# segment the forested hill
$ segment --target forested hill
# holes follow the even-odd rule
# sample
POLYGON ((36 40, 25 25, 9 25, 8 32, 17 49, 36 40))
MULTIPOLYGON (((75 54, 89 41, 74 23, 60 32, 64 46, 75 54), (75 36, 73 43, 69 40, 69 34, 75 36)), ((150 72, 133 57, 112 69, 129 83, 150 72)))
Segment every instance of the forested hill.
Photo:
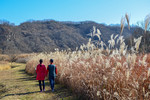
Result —
MULTIPOLYGON (((59 48, 60 50, 64 50, 69 48, 74 49, 84 43, 87 43, 89 36, 86 34, 89 34, 94 25, 96 28, 100 29, 100 30, 102 34, 102 38, 105 42, 109 40, 111 34, 120 34, 120 26, 108 26, 103 24, 99 24, 91 21, 78 22, 60 22, 52 20, 49 21, 41 21, 25 22, 17 26, 5 24, 0 24, 0 53, 30 53, 35 52, 50 51, 54 51, 55 48, 59 48)), ((130 37, 130 36, 136 29, 135 27, 130 29, 129 31, 127 27, 125 27, 123 33, 124 37, 126 38, 130 37)))

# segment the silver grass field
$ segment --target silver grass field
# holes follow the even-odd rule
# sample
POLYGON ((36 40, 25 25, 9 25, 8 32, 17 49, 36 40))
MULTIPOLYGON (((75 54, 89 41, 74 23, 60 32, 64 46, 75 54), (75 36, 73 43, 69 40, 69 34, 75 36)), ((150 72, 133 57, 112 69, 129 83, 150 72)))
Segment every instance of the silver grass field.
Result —
MULTIPOLYGON (((82 97, 86 99, 99 100, 99 99, 110 100, 149 100, 150 96, 150 54, 142 54, 138 52, 142 38, 142 36, 134 39, 134 45, 128 53, 128 45, 125 44, 122 34, 124 27, 126 21, 130 30, 129 17, 127 13, 121 20, 121 33, 115 36, 112 34, 109 41, 108 40, 109 45, 107 46, 101 39, 101 34, 100 30, 93 26, 93 31, 87 35, 91 36, 88 43, 82 45, 74 51, 69 50, 61 51, 57 49, 53 52, 49 53, 41 53, 35 56, 28 61, 26 66, 26 70, 28 73, 35 74, 35 68, 38 63, 39 59, 43 59, 46 66, 49 64, 49 59, 54 59, 54 64, 57 65, 58 71, 57 79, 56 80, 70 88, 73 92, 82 97), (93 40, 94 35, 98 37, 97 41, 93 40), (116 48, 116 45, 119 45, 119 48, 116 48)), ((145 32, 147 29, 147 27, 150 21, 150 17, 148 15, 145 20, 145 32)))

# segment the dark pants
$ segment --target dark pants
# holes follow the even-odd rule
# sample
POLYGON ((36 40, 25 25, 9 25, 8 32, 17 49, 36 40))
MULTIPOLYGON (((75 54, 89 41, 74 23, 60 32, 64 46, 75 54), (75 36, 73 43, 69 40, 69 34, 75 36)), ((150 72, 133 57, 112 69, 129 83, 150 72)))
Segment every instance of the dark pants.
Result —
POLYGON ((42 91, 42 88, 41 81, 43 82, 43 90, 45 90, 45 84, 44 80, 43 80, 39 80, 39 83, 40 91, 42 91))
POLYGON ((49 77, 50 85, 50 86, 52 90, 53 92, 54 90, 55 78, 53 77, 49 77))

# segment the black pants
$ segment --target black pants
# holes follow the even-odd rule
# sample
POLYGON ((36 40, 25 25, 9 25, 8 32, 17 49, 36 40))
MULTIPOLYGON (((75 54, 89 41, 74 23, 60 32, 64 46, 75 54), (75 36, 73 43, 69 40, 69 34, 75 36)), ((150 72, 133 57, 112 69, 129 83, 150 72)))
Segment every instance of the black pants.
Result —
POLYGON ((42 90, 42 88, 41 81, 43 82, 43 90, 45 90, 45 84, 44 80, 43 80, 39 80, 39 85, 41 92, 42 90))

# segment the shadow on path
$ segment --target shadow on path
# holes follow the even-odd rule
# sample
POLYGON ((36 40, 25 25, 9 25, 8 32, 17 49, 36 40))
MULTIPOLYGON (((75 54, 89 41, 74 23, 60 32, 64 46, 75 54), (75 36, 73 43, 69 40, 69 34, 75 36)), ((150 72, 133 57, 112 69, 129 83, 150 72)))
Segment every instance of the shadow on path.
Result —
POLYGON ((54 93, 55 94, 54 99, 59 98, 63 98, 61 99, 68 97, 73 96, 73 93, 68 89, 66 89, 68 88, 59 84, 56 84, 56 87, 54 93))
POLYGON ((15 68, 21 66, 19 65, 11 65, 11 68, 15 68))
POLYGON ((22 69, 18 71, 25 76, 27 77, 18 78, 20 79, 17 80, 27 81, 32 80, 30 81, 35 80, 36 80, 36 76, 34 75, 27 74, 25 71, 25 69, 22 69))
POLYGON ((0 98, 0 99, 5 97, 8 96, 20 95, 24 95, 37 93, 40 91, 33 91, 35 92, 31 92, 21 93, 11 94, 7 94, 1 97, 0 98))

